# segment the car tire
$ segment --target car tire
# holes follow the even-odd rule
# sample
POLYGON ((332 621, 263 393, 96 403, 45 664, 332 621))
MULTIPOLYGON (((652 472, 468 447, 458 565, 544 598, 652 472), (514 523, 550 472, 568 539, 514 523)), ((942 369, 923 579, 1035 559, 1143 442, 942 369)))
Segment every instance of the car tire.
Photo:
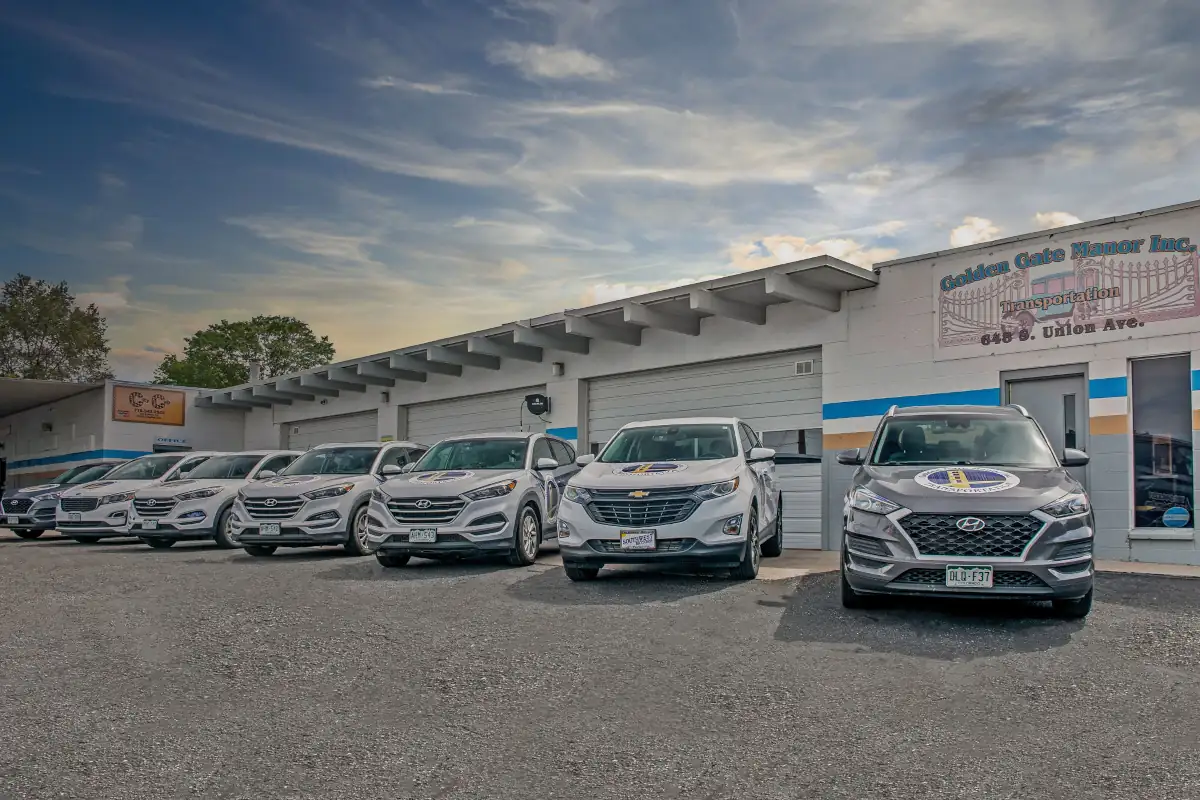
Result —
POLYGON ((175 545, 177 541, 173 540, 160 538, 151 538, 142 540, 150 547, 156 549, 167 549, 175 545))
POLYGON ((843 608, 852 609, 862 609, 869 608, 872 604, 868 597, 858 593, 852 588, 847 579, 844 567, 840 570, 841 588, 841 600, 843 608))
POLYGON ((368 506, 364 504, 356 509, 352 515, 349 536, 344 545, 345 551, 350 555, 358 557, 370 555, 370 551, 367 549, 366 540, 367 523, 369 514, 368 506))
POLYGON ((783 551, 783 504, 781 493, 777 505, 777 512, 774 527, 774 532, 771 538, 762 544, 762 548, 761 552, 763 557, 773 558, 781 556, 783 551))
POLYGON ((227 507, 219 514, 216 526, 216 530, 214 538, 218 546, 223 549, 232 549, 238 546, 232 535, 232 529, 231 525, 232 511, 231 507, 227 507))
POLYGON ((28 540, 40 537, 46 531, 42 530, 20 530, 18 531, 13 531, 19 538, 28 540))
POLYGON ((757 578, 762 552, 762 544, 759 538, 758 523, 758 510, 756 506, 751 508, 748 519, 746 545, 741 563, 732 570, 731 574, 734 579, 741 580, 752 580, 757 578))
POLYGON ((595 580, 600 572, 600 568, 596 567, 586 567, 564 566, 564 570, 568 578, 574 582, 583 582, 595 580))
POLYGON ((83 544, 95 544, 99 542, 102 537, 96 536, 81 536, 83 535, 71 537, 78 543, 83 544))
POLYGON ((266 557, 272 555, 276 550, 276 546, 272 545, 246 545, 243 549, 248 555, 256 557, 266 557))
POLYGON ((540 548, 541 538, 541 532, 540 521, 536 510, 532 504, 527 504, 521 510, 514 528, 513 537, 513 547, 507 558, 509 564, 513 566, 529 566, 535 562, 540 548))
POLYGON ((1065 619, 1083 619, 1090 613, 1093 602, 1093 590, 1089 589, 1088 593, 1081 598, 1071 600, 1065 599, 1057 599, 1052 601, 1053 610, 1056 616, 1065 619))
POLYGON ((408 555, 375 553, 376 561, 383 567, 388 568, 398 568, 403 567, 409 563, 411 557, 408 555))

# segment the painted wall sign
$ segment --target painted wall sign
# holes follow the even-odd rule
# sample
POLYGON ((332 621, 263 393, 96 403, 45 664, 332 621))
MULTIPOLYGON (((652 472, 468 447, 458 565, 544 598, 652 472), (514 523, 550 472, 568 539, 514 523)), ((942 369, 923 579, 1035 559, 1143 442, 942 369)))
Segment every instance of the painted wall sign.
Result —
POLYGON ((115 385, 113 389, 113 406, 112 419, 116 421, 179 426, 183 426, 185 422, 186 395, 184 392, 144 386, 127 386, 115 385))
POLYGON ((935 334, 935 358, 963 358, 998 350, 1042 349, 1174 332, 1165 323, 1200 316, 1200 256, 1196 243, 1200 237, 1156 230, 1143 232, 1121 227, 1122 238, 1086 239, 1047 246, 1039 250, 1021 249, 1004 258, 959 267, 950 260, 939 260, 935 271, 937 315, 935 334))

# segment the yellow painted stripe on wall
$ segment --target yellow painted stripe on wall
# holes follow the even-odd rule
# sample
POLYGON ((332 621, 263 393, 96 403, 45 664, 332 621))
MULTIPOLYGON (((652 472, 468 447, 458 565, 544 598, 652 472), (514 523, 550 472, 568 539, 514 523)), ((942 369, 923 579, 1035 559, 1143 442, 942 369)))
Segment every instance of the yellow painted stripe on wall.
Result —
POLYGON ((873 431, 869 432, 843 433, 839 434, 824 434, 823 439, 823 449, 828 451, 858 448, 864 448, 868 446, 873 435, 873 431))
POLYGON ((1129 433, 1128 414, 1090 417, 1090 435, 1125 435, 1129 433))
POLYGON ((1200 430, 1200 410, 1193 410, 1193 430, 1200 430))

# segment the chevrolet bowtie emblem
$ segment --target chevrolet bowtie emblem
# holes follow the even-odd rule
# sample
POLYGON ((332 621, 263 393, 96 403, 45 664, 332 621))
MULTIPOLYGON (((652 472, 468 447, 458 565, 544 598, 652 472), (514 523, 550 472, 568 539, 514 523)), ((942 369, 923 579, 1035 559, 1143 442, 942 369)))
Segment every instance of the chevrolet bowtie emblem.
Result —
POLYGON ((649 496, 649 492, 640 490, 630 492, 628 496, 632 498, 636 498, 640 499, 649 496))

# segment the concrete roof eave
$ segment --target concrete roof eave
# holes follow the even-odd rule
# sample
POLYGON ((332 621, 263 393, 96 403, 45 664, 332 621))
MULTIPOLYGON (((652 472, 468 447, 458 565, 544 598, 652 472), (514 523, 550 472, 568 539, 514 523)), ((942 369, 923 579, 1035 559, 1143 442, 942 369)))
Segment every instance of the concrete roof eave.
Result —
POLYGON ((0 378, 0 418, 65 399, 72 396, 104 387, 105 382, 78 383, 58 381, 21 379, 17 378, 0 378))

